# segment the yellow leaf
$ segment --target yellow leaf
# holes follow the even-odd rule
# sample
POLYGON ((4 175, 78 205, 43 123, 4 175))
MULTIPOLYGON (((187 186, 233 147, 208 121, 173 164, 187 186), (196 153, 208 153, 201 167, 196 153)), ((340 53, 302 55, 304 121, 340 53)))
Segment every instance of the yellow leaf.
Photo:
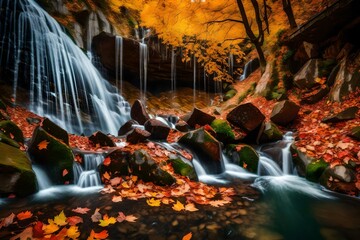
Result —
POLYGON ((111 224, 112 224, 116 223, 116 219, 113 217, 108 217, 108 216, 106 213, 103 218, 103 219, 98 220, 100 221, 99 226, 105 227, 111 224))
POLYGON ((62 210, 61 213, 58 215, 54 217, 54 223, 60 226, 64 226, 68 224, 66 220, 67 220, 67 218, 62 210))
POLYGON ((160 206, 161 202, 161 200, 157 200, 153 198, 149 199, 146 200, 146 201, 149 206, 154 206, 152 207, 156 206, 160 206))
POLYGON ((183 204, 177 200, 177 202, 173 205, 172 209, 176 211, 180 211, 185 209, 183 204))
POLYGON ((189 233, 184 236, 183 236, 182 240, 190 240, 192 237, 192 232, 189 232, 189 233))
POLYGON ((46 149, 47 149, 47 147, 49 143, 48 141, 44 140, 37 145, 39 150, 46 149))
POLYGON ((45 235, 54 233, 55 232, 58 230, 59 230, 59 226, 57 224, 56 225, 52 219, 48 219, 49 224, 47 225, 44 224, 42 228, 42 231, 43 229, 45 235))
POLYGON ((188 203, 190 204, 185 205, 185 210, 187 211, 191 211, 191 212, 195 211, 199 211, 198 210, 193 203, 188 203))
POLYGON ((80 235, 80 231, 79 233, 78 228, 77 226, 72 226, 68 229, 67 230, 66 234, 69 238, 73 239, 77 239, 80 235))

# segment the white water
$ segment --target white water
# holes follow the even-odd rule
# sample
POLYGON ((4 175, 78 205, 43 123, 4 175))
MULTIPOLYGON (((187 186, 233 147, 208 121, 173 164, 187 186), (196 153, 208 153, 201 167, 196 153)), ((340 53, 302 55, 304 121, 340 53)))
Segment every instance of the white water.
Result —
POLYGON ((116 134, 119 127, 129 119, 129 105, 117 92, 116 88, 112 86, 105 80, 101 76, 84 53, 72 41, 62 30, 58 23, 32 0, 22 0, 16 1, 0 0, 3 17, 8 21, 0 21, 0 33, 2 37, 0 55, 6 62, 7 67, 13 72, 13 80, 14 98, 16 102, 18 86, 21 80, 27 84, 29 89, 29 106, 30 110, 42 116, 48 117, 71 133, 82 133, 89 134, 96 130, 100 130, 106 133, 116 134), (23 81, 24 76, 20 75, 20 69, 26 72, 25 77, 27 81, 23 81), (22 64, 25 60, 27 65, 22 64))
POLYGON ((119 93, 122 94, 123 76, 123 38, 120 36, 116 36, 115 39, 115 56, 116 72, 115 76, 116 80, 116 85, 117 89, 121 92, 119 93))
POLYGON ((139 70, 140 80, 139 78, 140 84, 140 98, 144 104, 145 105, 146 105, 146 101, 147 81, 147 72, 148 54, 148 47, 146 43, 142 42, 143 43, 139 43, 139 50, 140 54, 139 59, 140 59, 139 66, 140 69, 139 70))
POLYGON ((43 190, 51 187, 52 185, 51 181, 48 176, 47 174, 41 167, 34 164, 32 166, 33 171, 34 171, 36 176, 39 189, 39 190, 43 190))
POLYGON ((97 170, 97 167, 103 162, 104 158, 102 154, 91 153, 87 153, 83 155, 84 166, 76 162, 75 161, 73 165, 74 179, 74 184, 75 184, 80 187, 84 188, 97 186, 101 186, 101 182, 99 174, 97 170))

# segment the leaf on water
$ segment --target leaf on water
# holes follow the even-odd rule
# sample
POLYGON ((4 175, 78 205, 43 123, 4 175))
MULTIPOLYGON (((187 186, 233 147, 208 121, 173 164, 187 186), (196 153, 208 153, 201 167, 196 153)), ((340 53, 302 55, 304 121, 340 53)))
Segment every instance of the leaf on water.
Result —
POLYGON ((198 210, 193 203, 190 203, 185 205, 185 210, 188 211, 193 212, 194 211, 198 211, 198 210))
POLYGON ((99 221, 102 217, 102 216, 99 212, 100 209, 98 208, 97 207, 94 213, 91 217, 91 220, 94 222, 99 222, 99 221))
POLYGON ((64 169, 62 175, 63 177, 67 175, 68 174, 68 170, 66 169, 64 169))
POLYGON ((72 239, 76 239, 80 236, 80 232, 78 231, 78 227, 76 226, 71 226, 68 230, 67 228, 66 236, 67 236, 72 239))
POLYGON ((106 213, 103 217, 103 219, 101 219, 100 218, 99 223, 100 221, 99 226, 106 227, 111 224, 115 224, 116 223, 116 219, 113 217, 108 217, 108 216, 106 213))
POLYGON ((109 166, 111 162, 111 158, 110 157, 106 157, 103 162, 103 165, 108 166, 109 166))
POLYGON ((17 235, 12 237, 12 238, 9 239, 11 240, 24 240, 33 239, 33 232, 32 227, 27 227, 26 229, 17 235))
POLYGON ((122 201, 122 197, 120 196, 115 196, 115 194, 112 198, 112 202, 121 202, 122 201))
POLYGON ((210 205, 214 207, 217 207, 222 206, 230 202, 231 201, 223 200, 213 200, 209 202, 210 205))
POLYGON ((54 223, 60 226, 64 226, 68 224, 66 220, 67 220, 67 218, 62 210, 61 213, 58 215, 54 217, 54 223))
POLYGON ((46 149, 47 149, 47 147, 49 143, 48 141, 44 140, 37 145, 39 150, 46 149))
POLYGON ((57 224, 56 225, 52 219, 48 219, 49 224, 47 225, 43 225, 42 230, 43 230, 45 235, 54 233, 55 232, 59 230, 59 226, 57 224))
POLYGON ((102 232, 97 233, 93 230, 92 229, 90 235, 87 240, 103 239, 109 238, 108 237, 108 231, 106 230, 100 231, 102 232))
POLYGON ((20 220, 24 220, 32 217, 33 215, 30 211, 27 211, 23 212, 19 212, 21 213, 17 214, 17 218, 20 220))
POLYGON ((3 219, 2 220, 0 223, 0 230, 3 227, 7 227, 13 223, 15 215, 14 213, 11 213, 9 216, 3 219))
POLYGON ((153 207, 156 206, 156 207, 160 206, 161 202, 161 200, 153 199, 155 198, 149 198, 151 199, 147 199, 146 201, 148 205, 153 207))
POLYGON ((125 218, 126 221, 131 222, 136 222, 136 221, 138 218, 133 215, 127 215, 125 218))
POLYGON ((117 218, 116 219, 117 221, 121 223, 122 222, 126 219, 126 217, 124 213, 122 212, 117 213, 119 214, 117 218))
POLYGON ((80 214, 87 214, 87 213, 90 209, 89 208, 85 208, 77 207, 76 209, 72 209, 72 211, 80 214))
POLYGON ((182 240, 190 240, 192 237, 192 232, 189 232, 189 233, 183 236, 182 240))
POLYGON ((181 211, 185 209, 183 204, 179 201, 177 199, 177 201, 172 207, 173 210, 177 211, 181 211))
POLYGON ((78 216, 70 216, 72 217, 68 217, 67 220, 67 221, 71 227, 72 226, 77 225, 79 223, 83 223, 83 218, 82 218, 78 216))

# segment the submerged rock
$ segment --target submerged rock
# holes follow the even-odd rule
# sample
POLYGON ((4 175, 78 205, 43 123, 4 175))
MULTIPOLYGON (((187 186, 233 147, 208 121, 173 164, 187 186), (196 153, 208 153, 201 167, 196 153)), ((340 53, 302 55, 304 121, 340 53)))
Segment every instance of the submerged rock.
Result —
POLYGON ((226 150, 226 154, 231 158, 232 162, 249 171, 255 173, 257 173, 259 158, 259 156, 255 149, 248 145, 244 144, 240 144, 234 145, 236 144, 232 144, 227 146, 226 150))
POLYGON ((47 118, 45 118, 42 123, 42 128, 47 132, 58 139, 59 139, 65 143, 65 144, 69 145, 69 139, 67 131, 62 128, 47 118))
POLYGON ((23 143, 24 142, 24 138, 23 133, 19 127, 16 124, 9 120, 5 120, 0 122, 0 132, 2 132, 9 138, 19 143, 23 143))
POLYGON ((89 137, 89 141, 94 145, 99 145, 101 147, 115 147, 116 145, 110 137, 100 131, 98 131, 94 133, 89 137))
POLYGON ((293 102, 288 100, 284 100, 275 104, 271 113, 271 117, 269 118, 275 123, 284 126, 288 124, 294 120, 297 117, 300 107, 293 102))
POLYGON ((261 113, 259 109, 251 103, 247 103, 239 105, 230 112, 228 114, 226 118, 230 123, 241 128, 246 131, 250 132, 254 130, 261 125, 265 118, 265 116, 261 113))
POLYGON ((159 120, 155 119, 150 119, 146 121, 144 125, 145 129, 146 130, 151 133, 150 137, 151 139, 162 140, 166 140, 170 131, 170 127, 169 127, 165 124, 159 120))
POLYGON ((196 108, 194 108, 188 119, 185 119, 185 120, 190 127, 194 128, 196 125, 203 126, 207 124, 211 124, 212 121, 215 120, 215 117, 200 110, 196 108))
POLYGON ((144 125, 145 122, 150 119, 150 117, 146 110, 146 108, 140 100, 136 100, 133 105, 132 105, 130 114, 131 118, 139 123, 139 124, 144 125))
POLYGON ((322 120, 323 123, 333 123, 350 120, 355 118, 357 113, 359 109, 358 107, 354 106, 346 109, 337 114, 326 117, 323 119, 322 120))
POLYGON ((8 145, 0 142, 0 181, 0 196, 4 196, 10 194, 15 194, 16 196, 23 197, 31 194, 36 192, 38 188, 35 174, 32 168, 31 162, 23 151, 8 145))

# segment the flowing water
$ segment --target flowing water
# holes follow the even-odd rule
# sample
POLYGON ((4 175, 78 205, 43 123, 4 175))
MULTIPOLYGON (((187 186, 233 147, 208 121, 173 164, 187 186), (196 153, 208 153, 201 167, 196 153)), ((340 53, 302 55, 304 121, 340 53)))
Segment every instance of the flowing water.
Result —
POLYGON ((146 104, 146 100, 147 84, 147 72, 148 54, 148 48, 147 44, 143 41, 144 42, 139 43, 139 48, 140 55, 139 60, 140 58, 139 67, 140 68, 139 70, 140 80, 139 78, 140 84, 140 98, 144 104, 146 104))
POLYGON ((0 56, 2 66, 6 66, 12 76, 14 95, 15 102, 18 87, 29 88, 29 106, 30 110, 42 116, 48 117, 70 132, 89 134, 96 130, 101 130, 107 133, 115 134, 120 126, 129 119, 129 104, 117 93, 117 89, 104 80, 88 58, 63 31, 58 23, 32 0, 0 0, 1 13, 0 30, 0 56))
POLYGON ((120 36, 116 36, 115 39, 115 61, 116 71, 115 75, 116 85, 117 89, 121 92, 119 93, 122 94, 123 88, 123 38, 120 36))
POLYGON ((78 186, 83 188, 100 186, 102 185, 97 167, 103 162, 104 158, 103 154, 95 153, 87 153, 83 154, 83 165, 79 163, 75 162, 74 162, 73 166, 74 178, 74 184, 78 186))

